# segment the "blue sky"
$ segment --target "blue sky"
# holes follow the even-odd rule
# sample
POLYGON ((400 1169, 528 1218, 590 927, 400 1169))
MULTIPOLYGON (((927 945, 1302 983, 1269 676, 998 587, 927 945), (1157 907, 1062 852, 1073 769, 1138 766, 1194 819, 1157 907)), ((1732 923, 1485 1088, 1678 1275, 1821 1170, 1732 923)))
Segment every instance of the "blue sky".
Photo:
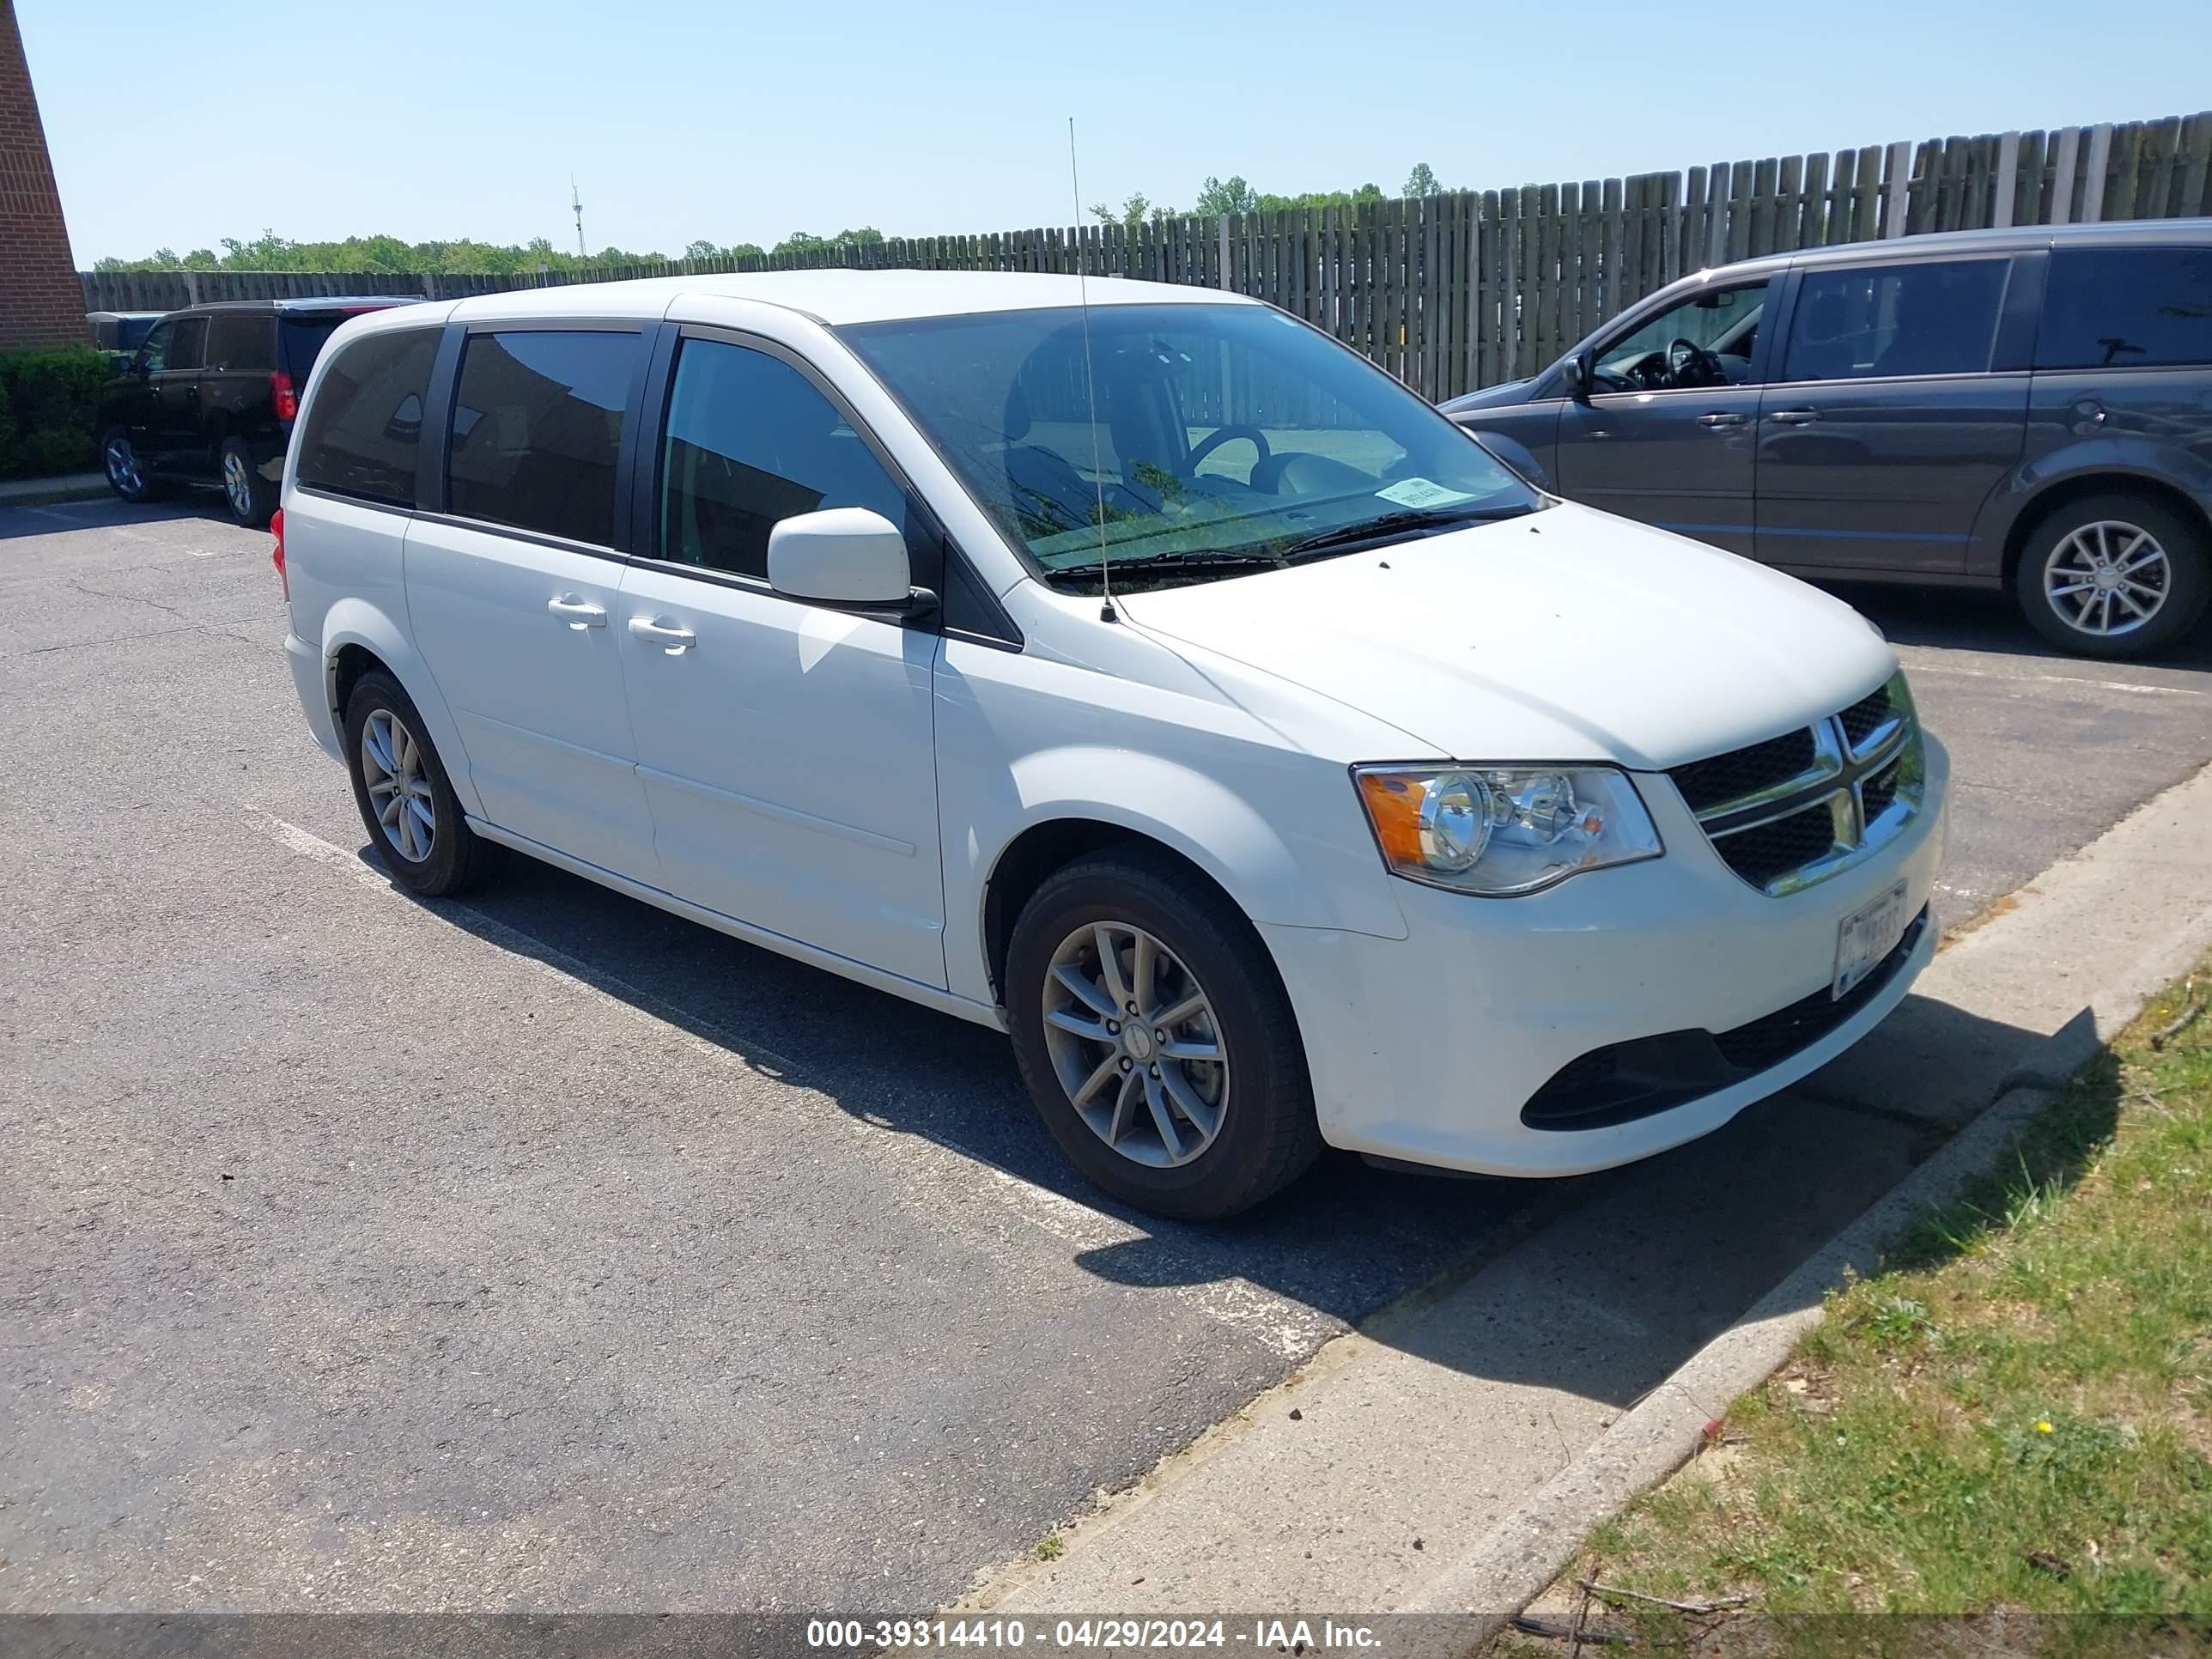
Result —
POLYGON ((1515 5, 1286 1, 973 4, 860 0, 770 7, 705 0, 396 0, 201 9, 143 0, 15 0, 79 262, 276 232, 301 240, 373 233, 574 245, 568 176, 579 179, 590 245, 676 252, 694 238, 769 244, 792 231, 873 223, 890 234, 992 230, 1069 221, 1065 118, 1078 117, 1085 202, 1145 194, 1185 206, 1209 173, 1283 191, 1379 183, 1394 191, 1419 159, 1450 186, 1498 187, 1918 137, 2189 113, 2212 104, 2212 4, 2161 0, 2083 9, 2076 0, 1823 6, 1515 5))

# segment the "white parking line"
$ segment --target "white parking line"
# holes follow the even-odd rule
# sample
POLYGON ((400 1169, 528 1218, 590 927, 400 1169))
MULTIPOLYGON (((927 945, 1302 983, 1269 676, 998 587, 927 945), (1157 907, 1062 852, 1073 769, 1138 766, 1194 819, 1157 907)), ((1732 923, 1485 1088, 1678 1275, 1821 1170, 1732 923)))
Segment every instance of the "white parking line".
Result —
MULTIPOLYGON (((872 1157, 898 1160, 900 1183, 937 1224, 962 1218, 961 1206, 930 1194, 938 1188, 950 1196, 989 1191, 1002 1212, 1083 1255, 1134 1244, 1152 1236, 1144 1229, 1029 1181, 939 1135, 891 1134, 837 1105, 828 1091, 805 1081, 809 1068, 464 903, 446 901, 469 914, 471 929, 523 962, 571 986, 580 983, 647 1017, 664 1036, 671 1031, 717 1063, 735 1062, 789 1085, 807 1101, 823 1103, 817 1119, 849 1137, 872 1157)), ((1160 1286, 1211 1320, 1236 1329, 1285 1359, 1304 1358, 1335 1332, 1336 1322, 1310 1307, 1235 1276, 1160 1286)), ((386 896, 399 893, 385 874, 355 854, 257 807, 254 813, 265 834, 292 852, 343 874, 363 887, 386 896)), ((1000 1230, 971 1224, 970 1230, 989 1237, 1000 1230)))
POLYGON ((2209 695, 2205 690, 2193 687, 2114 682, 2071 675, 2045 673, 2017 673, 1960 666, 1948 662, 1915 659, 1911 672, 1916 677, 1932 675, 2057 684, 2137 695, 2197 696, 2209 695))

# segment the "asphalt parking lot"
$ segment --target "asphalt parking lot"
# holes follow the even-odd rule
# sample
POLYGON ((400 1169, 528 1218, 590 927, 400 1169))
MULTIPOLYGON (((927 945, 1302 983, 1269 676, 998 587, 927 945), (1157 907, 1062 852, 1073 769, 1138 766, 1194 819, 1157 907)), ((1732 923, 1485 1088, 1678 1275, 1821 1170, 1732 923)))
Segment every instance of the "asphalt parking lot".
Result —
MULTIPOLYGON (((405 898, 368 861, 343 775, 307 738, 286 673, 269 543, 188 503, 134 509, 105 502, 0 511, 0 687, 9 717, 0 844, 14 913, 0 1000, 0 1190, 6 1194, 0 1346, 0 1610, 401 1607, 925 1610, 1281 1377, 1334 1334, 1442 1277, 1540 1241, 1609 1179, 1530 1187, 1391 1175, 1336 1158, 1255 1215, 1222 1228, 1177 1227, 1115 1209, 1078 1182, 1022 1097, 1003 1039, 791 963, 527 861, 464 905, 405 898)), ((1952 747, 1956 795, 1941 919, 1960 924, 2212 757, 2212 629, 2168 662, 2111 666, 2054 657, 1994 597, 1852 590, 1901 649, 1927 721, 1952 747)), ((1795 1212, 1659 1336, 1624 1334, 1589 1391, 1618 1405, 1685 1333, 1730 1316, 1862 1198, 1808 1186, 1759 1200, 1795 1212)), ((1693 1159, 1754 1155, 1778 1119, 1752 1112, 1717 1140, 1638 1171, 1644 1249, 1664 1251, 1693 1159)), ((1635 1270, 1679 1279, 1721 1242, 1683 1224, 1682 1258, 1648 1257, 1635 1270)))

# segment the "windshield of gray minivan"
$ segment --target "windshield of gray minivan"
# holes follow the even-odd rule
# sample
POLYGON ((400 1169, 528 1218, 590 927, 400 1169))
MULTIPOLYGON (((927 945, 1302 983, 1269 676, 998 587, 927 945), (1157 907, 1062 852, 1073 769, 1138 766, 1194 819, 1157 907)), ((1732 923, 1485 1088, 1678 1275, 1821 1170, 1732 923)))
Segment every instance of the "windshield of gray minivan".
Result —
POLYGON ((1076 308, 1051 308, 852 325, 838 331, 903 406, 973 494, 1054 584, 1083 591, 1097 584, 1103 545, 1115 582, 1190 581, 1294 562, 1461 524, 1522 514, 1544 500, 1403 386, 1319 332, 1267 307, 1206 303, 1093 307, 1088 317, 1088 384, 1084 314, 1076 308))

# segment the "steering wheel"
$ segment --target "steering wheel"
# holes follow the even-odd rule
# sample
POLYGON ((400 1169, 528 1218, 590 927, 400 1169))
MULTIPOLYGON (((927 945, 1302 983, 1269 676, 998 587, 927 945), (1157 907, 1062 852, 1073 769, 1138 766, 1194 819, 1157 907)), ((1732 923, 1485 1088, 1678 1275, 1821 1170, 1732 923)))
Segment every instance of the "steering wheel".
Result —
POLYGON ((1685 337, 1678 337, 1670 343, 1667 351, 1667 360, 1669 374, 1676 386, 1726 384, 1726 376, 1717 356, 1685 337), (1702 378, 1695 382, 1686 379, 1686 373, 1693 365, 1698 368, 1702 378))
POLYGON ((1255 446, 1257 455, 1253 469, 1255 472, 1270 459, 1272 453, 1266 436, 1255 427, 1245 424, 1221 426, 1198 443, 1188 453, 1186 462, 1186 473, 1194 476, 1202 463, 1222 444, 1239 438, 1248 440, 1255 446))

